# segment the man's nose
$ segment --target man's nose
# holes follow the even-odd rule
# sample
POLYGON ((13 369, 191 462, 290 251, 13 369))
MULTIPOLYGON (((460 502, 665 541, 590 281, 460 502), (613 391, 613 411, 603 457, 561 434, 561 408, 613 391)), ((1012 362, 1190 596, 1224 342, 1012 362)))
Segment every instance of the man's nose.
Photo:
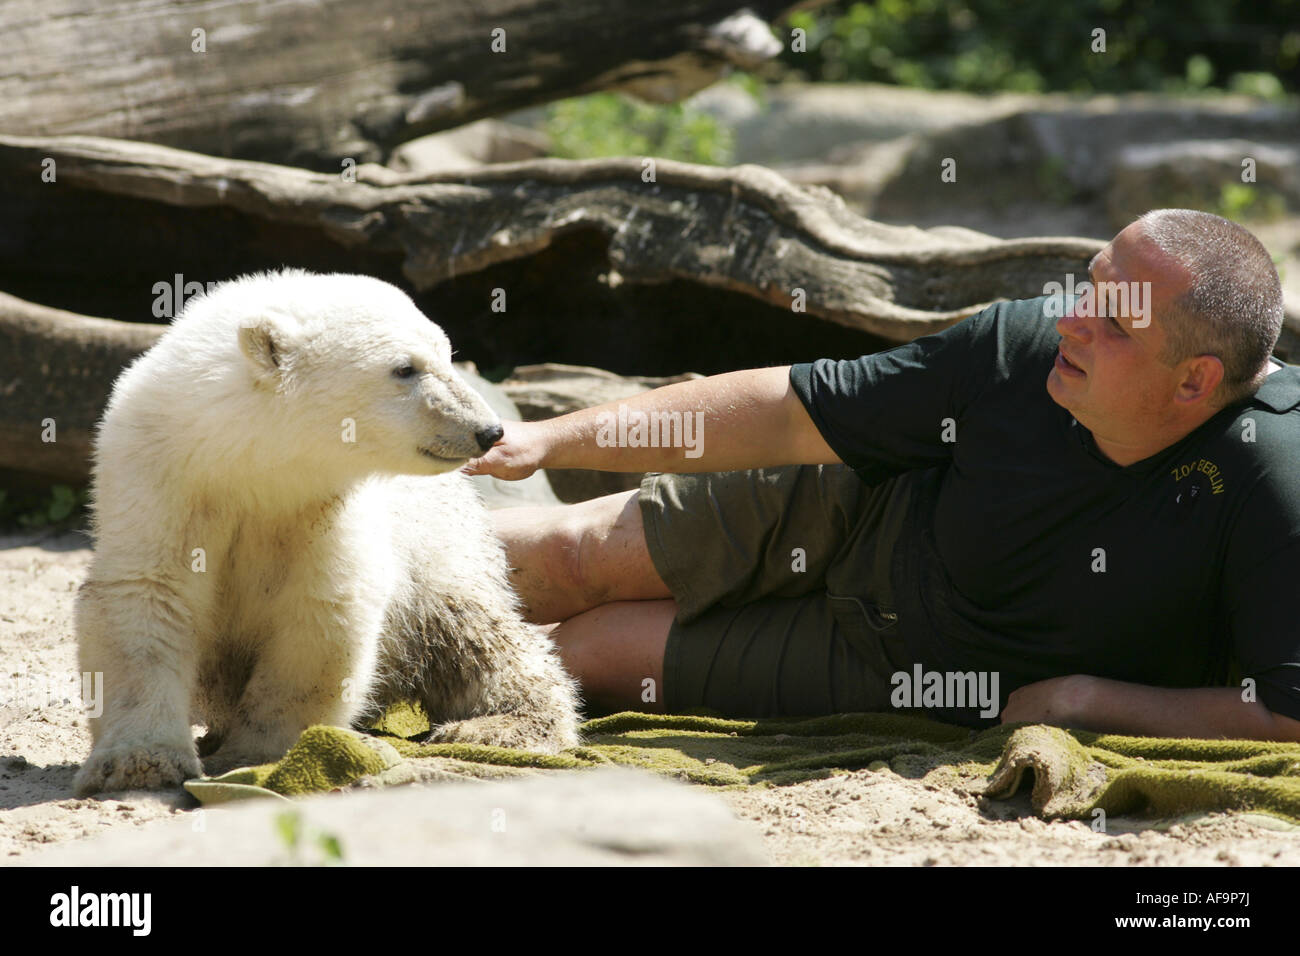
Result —
POLYGON ((1063 336, 1085 341, 1091 337, 1090 320, 1086 304, 1079 298, 1070 309, 1058 319, 1055 325, 1057 332, 1063 336))

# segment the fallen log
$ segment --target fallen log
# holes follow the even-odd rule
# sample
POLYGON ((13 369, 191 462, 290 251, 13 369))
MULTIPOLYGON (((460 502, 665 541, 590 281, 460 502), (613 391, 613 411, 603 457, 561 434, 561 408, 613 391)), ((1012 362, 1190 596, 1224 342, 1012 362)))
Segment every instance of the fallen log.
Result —
POLYGON ((323 0, 310 4, 232 0, 218 4, 117 0, 86 0, 53 4, 43 0, 9 0, 0 7, 0 129, 18 135, 98 135, 154 142, 217 155, 290 163, 323 170, 338 170, 341 160, 381 161, 402 141, 488 116, 597 90, 622 89, 659 102, 675 101, 708 85, 733 66, 749 70, 782 49, 766 24, 799 4, 786 0, 683 0, 665 5, 628 0, 567 0, 562 4, 525 0, 476 0, 475 4, 400 0, 323 0))
POLYGON ((39 422, 50 415, 62 423, 59 441, 89 433, 114 376, 149 334, 125 322, 79 326, 51 309, 157 323, 176 313, 192 290, 247 272, 283 266, 370 274, 397 283, 491 379, 517 366, 547 361, 592 366, 635 377, 734 369, 864 353, 941 329, 995 300, 1040 295, 1046 282, 1082 274, 1101 242, 1074 238, 1000 240, 964 229, 894 227, 861 219, 825 190, 799 188, 762 167, 713 168, 635 158, 576 162, 541 160, 429 177, 402 177, 361 168, 356 182, 292 168, 209 157, 146 144, 78 137, 41 140, 0 136, 0 287, 33 305, 0 310, 0 387, 8 397, 0 412, 0 466, 63 476, 85 475, 84 448, 52 448, 40 440, 39 422), (95 344, 94 362, 78 355, 95 344))
POLYGON ((90 317, 37 305, 0 292, 0 466, 77 484, 84 483, 89 473, 91 444, 94 428, 104 408, 112 382, 135 357, 153 344, 163 328, 90 317))

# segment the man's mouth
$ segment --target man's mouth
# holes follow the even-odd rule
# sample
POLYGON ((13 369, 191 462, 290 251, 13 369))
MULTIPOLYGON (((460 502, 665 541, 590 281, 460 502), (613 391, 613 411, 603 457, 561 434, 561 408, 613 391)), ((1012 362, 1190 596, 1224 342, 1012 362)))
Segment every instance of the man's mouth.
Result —
POLYGON ((1077 375, 1082 376, 1086 374, 1079 366, 1069 360, 1059 348, 1054 364, 1057 369, 1068 375, 1077 375))

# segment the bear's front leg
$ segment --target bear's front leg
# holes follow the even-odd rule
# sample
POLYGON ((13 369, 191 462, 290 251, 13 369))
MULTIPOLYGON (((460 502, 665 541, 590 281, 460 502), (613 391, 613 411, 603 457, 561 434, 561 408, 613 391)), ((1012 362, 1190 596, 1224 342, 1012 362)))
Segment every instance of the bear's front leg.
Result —
POLYGON ((102 714, 88 718, 94 746, 74 779, 74 790, 80 797, 104 791, 170 788, 202 774, 189 723, 190 698, 196 659, 191 625, 175 592, 158 582, 141 579, 110 582, 87 581, 78 592, 75 609, 81 672, 102 675, 102 714))
POLYGON ((279 630, 262 649, 246 687, 230 718, 218 750, 203 759, 204 770, 211 776, 239 767, 278 761, 308 726, 320 724, 347 728, 363 707, 374 674, 380 629, 378 615, 367 608, 342 609, 335 603, 298 610, 301 615, 290 627, 279 630))

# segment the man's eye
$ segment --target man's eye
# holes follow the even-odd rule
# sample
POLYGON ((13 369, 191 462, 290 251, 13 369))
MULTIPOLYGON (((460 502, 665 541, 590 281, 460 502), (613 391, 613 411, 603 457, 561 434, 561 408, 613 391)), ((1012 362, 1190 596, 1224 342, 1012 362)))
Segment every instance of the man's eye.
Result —
POLYGON ((415 375, 416 371, 412 365, 404 365, 394 369, 392 373, 394 377, 401 379, 409 379, 415 375))

